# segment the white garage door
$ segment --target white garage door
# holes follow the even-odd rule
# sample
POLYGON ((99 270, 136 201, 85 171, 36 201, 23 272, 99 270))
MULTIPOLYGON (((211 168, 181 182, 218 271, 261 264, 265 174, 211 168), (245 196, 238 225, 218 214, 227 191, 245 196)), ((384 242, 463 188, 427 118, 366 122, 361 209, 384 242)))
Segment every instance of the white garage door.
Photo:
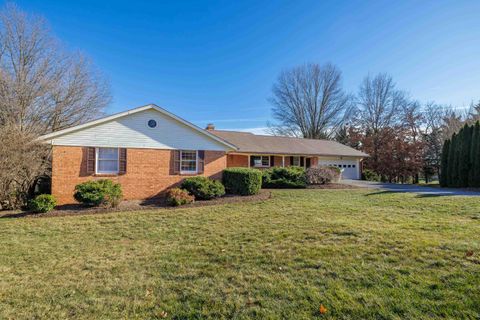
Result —
POLYGON ((357 160, 347 160, 341 159, 343 160, 328 159, 330 160, 319 159, 319 165, 322 166, 334 166, 339 168, 342 169, 342 179, 353 179, 355 180, 360 179, 359 168, 359 164, 357 160))

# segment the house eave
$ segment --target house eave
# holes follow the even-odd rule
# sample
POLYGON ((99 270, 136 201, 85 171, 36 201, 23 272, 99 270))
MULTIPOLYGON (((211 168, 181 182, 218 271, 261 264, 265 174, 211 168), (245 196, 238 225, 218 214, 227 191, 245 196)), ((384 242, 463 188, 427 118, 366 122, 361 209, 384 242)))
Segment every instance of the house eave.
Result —
POLYGON ((233 151, 229 152, 229 154, 240 155, 262 155, 295 156, 314 156, 323 157, 321 156, 328 157, 343 157, 364 158, 369 157, 369 155, 368 154, 362 155, 342 154, 316 153, 298 153, 282 152, 260 151, 240 151, 236 150, 238 151, 233 151))
POLYGON ((199 132, 221 144, 233 150, 238 150, 237 146, 236 146, 225 140, 189 122, 154 104, 150 104, 115 114, 95 120, 79 125, 64 129, 40 136, 35 140, 40 141, 52 144, 54 143, 54 139, 69 133, 75 132, 101 124, 110 121, 133 114, 143 111, 152 109, 157 111, 165 115, 198 132, 199 132))

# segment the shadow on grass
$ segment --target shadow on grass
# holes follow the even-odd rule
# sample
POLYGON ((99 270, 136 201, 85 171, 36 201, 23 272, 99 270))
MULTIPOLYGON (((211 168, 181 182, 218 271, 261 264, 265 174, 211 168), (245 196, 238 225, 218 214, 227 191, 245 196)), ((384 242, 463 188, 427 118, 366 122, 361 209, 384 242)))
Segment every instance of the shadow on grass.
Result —
POLYGON ((454 196, 454 194, 438 193, 430 193, 426 194, 419 194, 415 196, 418 198, 431 198, 435 197, 450 196, 454 196))
MULTIPOLYGON (((449 192, 438 192, 434 193, 417 193, 414 198, 432 198, 437 197, 452 196, 456 196, 456 194, 449 192)), ((401 190, 381 190, 383 191, 379 191, 366 194, 365 196, 386 195, 390 194, 403 193, 416 193, 415 191, 401 190)))
MULTIPOLYGON (((55 207, 55 211, 63 212, 67 213, 72 212, 77 212, 80 210, 85 210, 90 208, 86 206, 81 204, 67 204, 65 205, 60 205, 55 207)), ((32 216, 30 217, 39 216, 43 214, 41 213, 29 211, 20 211, 22 212, 8 213, 0 216, 0 219, 11 218, 18 218, 27 217, 32 216)))
POLYGON ((22 211, 23 212, 9 213, 5 214, 0 216, 0 219, 20 218, 25 217, 38 215, 38 213, 36 213, 25 211, 24 212, 22 211))
POLYGON ((364 195, 368 197, 369 196, 382 195, 398 193, 401 191, 394 191, 384 190, 382 191, 378 191, 366 194, 364 195))

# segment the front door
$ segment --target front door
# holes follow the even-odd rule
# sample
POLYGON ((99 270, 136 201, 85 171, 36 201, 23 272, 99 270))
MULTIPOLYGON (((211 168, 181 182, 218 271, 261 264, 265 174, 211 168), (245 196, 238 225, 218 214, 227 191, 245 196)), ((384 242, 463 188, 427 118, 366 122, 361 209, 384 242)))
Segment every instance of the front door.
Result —
POLYGON ((310 168, 311 166, 311 158, 306 158, 306 168, 310 168))

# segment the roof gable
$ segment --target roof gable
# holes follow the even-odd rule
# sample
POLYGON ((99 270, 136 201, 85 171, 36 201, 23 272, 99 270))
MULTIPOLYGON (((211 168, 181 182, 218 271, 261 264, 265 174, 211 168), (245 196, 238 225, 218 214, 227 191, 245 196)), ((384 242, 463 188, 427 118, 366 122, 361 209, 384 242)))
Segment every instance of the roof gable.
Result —
POLYGON ((132 147, 143 148, 188 149, 221 150, 236 150, 235 146, 219 137, 190 123, 167 111, 155 105, 147 105, 80 125, 41 136, 39 140, 49 141, 53 144, 62 145, 92 146, 132 147), (156 128, 149 128, 146 123, 150 120, 154 120, 158 123, 156 128))

